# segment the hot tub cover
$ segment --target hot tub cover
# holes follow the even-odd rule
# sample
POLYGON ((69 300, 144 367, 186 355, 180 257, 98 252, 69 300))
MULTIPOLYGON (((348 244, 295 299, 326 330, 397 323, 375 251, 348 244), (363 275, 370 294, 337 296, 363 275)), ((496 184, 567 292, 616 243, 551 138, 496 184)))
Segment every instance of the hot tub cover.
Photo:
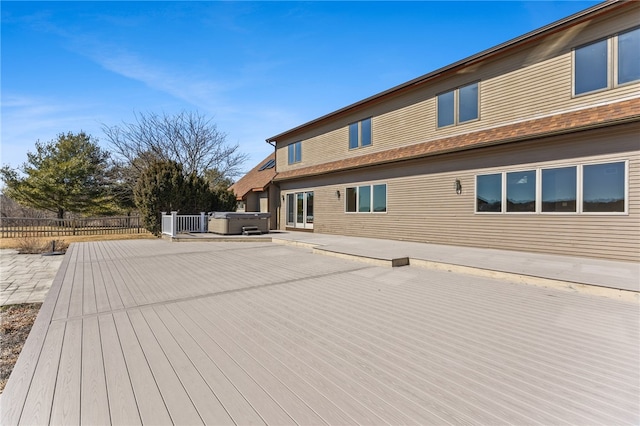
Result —
POLYGON ((208 215, 214 219, 266 219, 271 217, 271 213, 265 212, 212 212, 208 215))

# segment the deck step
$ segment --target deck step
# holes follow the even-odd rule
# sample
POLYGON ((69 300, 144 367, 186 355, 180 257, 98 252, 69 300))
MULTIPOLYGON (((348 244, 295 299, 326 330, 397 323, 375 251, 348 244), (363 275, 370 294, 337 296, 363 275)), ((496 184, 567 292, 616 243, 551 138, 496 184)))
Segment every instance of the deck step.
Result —
POLYGON ((242 229, 242 234, 245 235, 261 235, 262 233, 257 226, 243 226, 242 229))

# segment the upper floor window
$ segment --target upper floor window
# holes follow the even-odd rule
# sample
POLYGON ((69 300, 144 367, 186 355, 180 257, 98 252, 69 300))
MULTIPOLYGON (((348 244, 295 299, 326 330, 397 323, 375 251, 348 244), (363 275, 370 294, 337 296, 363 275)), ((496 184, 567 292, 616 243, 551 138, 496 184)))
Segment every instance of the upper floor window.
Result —
POLYGON ((291 164, 296 163, 301 161, 301 141, 299 141, 288 145, 288 164, 291 164))
POLYGON ((640 80, 640 27, 606 39, 594 42, 574 50, 574 94, 578 95, 614 87, 618 85, 640 80))
POLYGON ((437 96, 437 127, 444 127, 479 119, 479 103, 478 88, 479 84, 476 82, 441 94, 437 96))
POLYGON ((618 84, 622 84, 638 80, 640 80, 640 28, 635 29, 618 35, 618 84))
POLYGON ((349 124, 349 149, 352 149, 371 145, 372 141, 371 134, 371 117, 357 122, 349 124))

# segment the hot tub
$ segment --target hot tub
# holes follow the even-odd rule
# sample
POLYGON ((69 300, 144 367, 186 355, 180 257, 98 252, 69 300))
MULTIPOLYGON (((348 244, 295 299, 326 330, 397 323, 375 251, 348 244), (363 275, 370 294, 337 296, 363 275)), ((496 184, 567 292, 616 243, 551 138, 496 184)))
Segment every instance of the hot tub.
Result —
POLYGON ((208 231, 213 233, 225 235, 239 235, 243 233, 243 227, 250 227, 255 226, 262 233, 269 233, 269 223, 270 213, 250 212, 213 212, 209 214, 208 231))

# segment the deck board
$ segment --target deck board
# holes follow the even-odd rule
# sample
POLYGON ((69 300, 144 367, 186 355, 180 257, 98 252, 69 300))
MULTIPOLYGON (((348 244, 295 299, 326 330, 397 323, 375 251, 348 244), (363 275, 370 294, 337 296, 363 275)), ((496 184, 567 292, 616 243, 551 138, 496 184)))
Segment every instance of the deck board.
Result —
POLYGON ((427 271, 415 268, 383 268, 342 259, 313 255, 309 249, 262 243, 169 243, 164 241, 142 240, 71 244, 0 402, 2 424, 333 424, 636 424, 640 423, 640 311, 638 304, 440 271, 427 271))
MULTIPOLYGON (((442 349, 442 359, 451 360, 457 359, 460 364, 470 362, 466 354, 475 347, 475 357, 482 361, 474 366, 473 372, 485 372, 487 377, 493 377, 497 374, 504 374, 502 370, 506 371, 511 379, 518 380, 526 386, 530 384, 539 386, 535 394, 539 394, 542 386, 540 382, 544 383, 544 392, 549 391, 554 392, 553 397, 564 394, 588 397, 591 393, 598 399, 610 405, 615 404, 620 405, 621 400, 614 397, 619 394, 614 387, 600 391, 599 381, 589 380, 589 370, 585 369, 568 380, 563 377, 562 373, 569 363, 551 373, 546 374, 545 367, 549 365, 541 362, 531 367, 531 358, 521 357, 522 362, 517 364, 518 357, 513 356, 514 348, 523 354, 528 348, 516 348, 512 346, 499 348, 495 345, 491 344, 492 350, 482 349, 481 342, 487 344, 492 337, 488 335, 483 339, 477 340, 473 333, 456 337, 455 332, 460 333, 464 328, 462 324, 457 327, 453 326, 443 334, 429 334, 442 344, 432 349, 442 349), (473 346, 461 347, 460 342, 473 342, 473 346), (564 388, 557 386, 558 382, 566 383, 564 388), (451 346, 451 340, 457 342, 456 346, 451 346), (446 336, 454 336, 456 339, 447 339, 446 336)), ((384 325, 379 326, 381 318, 383 325, 387 323, 384 319, 384 306, 379 306, 375 317, 371 317, 372 327, 388 332, 383 341, 393 341, 396 347, 402 348, 413 342, 416 348, 427 347, 428 340, 416 340, 435 324, 442 323, 434 316, 434 322, 413 324, 409 323, 403 327, 395 327, 389 328, 384 325), (412 327, 416 327, 416 332, 407 334, 412 327), (398 334, 398 330, 406 330, 398 337, 393 336, 398 334)), ((579 407, 579 411, 589 410, 594 401, 587 401, 583 406, 579 407)), ((544 358, 547 362, 553 359, 553 351, 547 351, 544 358)), ((337 317, 336 326, 350 323, 337 317)), ((365 342, 375 341, 375 336, 367 336, 365 342)), ((397 318, 400 312, 396 312, 387 319, 397 318)), ((357 318, 362 324, 366 318, 361 317, 357 318)), ((344 295, 341 300, 336 300, 334 304, 339 304, 344 299, 344 295)), ((519 391, 522 386, 518 385, 513 391, 519 391)), ((362 306, 362 296, 357 303, 362 306)), ((342 312, 351 312, 346 307, 342 312)), ((472 372, 468 372, 467 377, 472 377, 472 372)), ((503 381, 504 385, 508 385, 509 381, 503 381)), ((420 362, 419 354, 415 359, 420 362)), ((353 309, 357 306, 354 300, 353 309)), ((304 302, 301 295, 300 303, 304 302)), ((632 366, 629 371, 635 371, 632 366)), ((325 320, 331 321, 332 317, 325 320)), ((569 401, 567 405, 573 404, 569 401)))
POLYGON ((182 311, 166 306, 159 306, 154 309, 164 318, 164 323, 170 331, 180 346, 189 354, 190 360, 194 365, 225 408, 234 422, 240 425, 260 425, 265 423, 254 409, 229 379, 210 357, 189 334, 189 330, 183 327, 185 315, 182 311))
POLYGON ((187 312, 183 311, 186 315, 183 319, 185 326, 189 329, 192 336, 218 367, 220 368, 266 424, 277 424, 281 425, 292 424, 293 420, 271 396, 222 348, 209 333, 208 326, 205 331, 202 324, 193 319, 194 312, 190 310, 187 312))
MULTIPOLYGON (((37 367, 52 317, 56 308, 62 287, 63 279, 67 272, 72 258, 71 256, 65 256, 45 300, 32 327, 28 338, 14 367, 7 385, 10 391, 4 391, 0 400, 0 424, 7 425, 18 424, 24 407, 25 400, 29 392, 34 373, 37 367)), ((69 254, 73 254, 73 248, 70 248, 69 254)))
POLYGON ((143 315, 172 367, 176 372, 180 379, 181 383, 201 418, 205 424, 233 424, 231 418, 210 388, 184 352, 153 308, 141 309, 143 315))
POLYGON ((98 318, 95 316, 90 316, 83 319, 82 349, 81 418, 82 424, 101 425, 106 425, 111 423, 108 400, 104 365, 103 360, 103 352, 112 350, 114 348, 102 348, 98 318))
MULTIPOLYGON (((209 334, 234 360, 255 382, 260 383, 261 387, 281 406, 296 424, 323 424, 323 419, 307 405, 293 392, 254 358, 249 355, 243 348, 247 343, 238 344, 228 335, 222 330, 218 324, 211 323, 207 330, 209 334)), ((202 314, 201 305, 195 301, 187 305, 202 314)))
POLYGON ((36 366, 33 378, 30 385, 29 392, 26 398, 20 419, 20 424, 31 425, 48 424, 50 419, 51 409, 60 357, 60 353, 62 348, 65 328, 66 323, 52 323, 48 330, 37 366, 36 366))
POLYGON ((105 377, 109 400, 110 416, 112 423, 118 425, 130 425, 141 424, 141 420, 126 364, 120 341, 113 316, 109 314, 98 316, 101 341, 103 350, 105 377))
MULTIPOLYGON (((452 363, 456 358, 452 352, 440 357, 432 351, 427 354, 420 353, 425 345, 417 342, 414 353, 405 350, 396 355, 399 349, 407 346, 405 342, 415 340, 409 337, 396 338, 397 330, 410 326, 410 324, 397 324, 397 316, 395 326, 387 335, 379 336, 379 331, 366 334, 366 330, 357 329, 350 333, 348 331, 352 322, 349 318, 340 318, 330 311, 325 317, 319 312, 300 311, 296 313, 287 308, 281 315, 287 314, 295 316, 296 323, 308 330, 326 338, 327 345, 335 346, 340 349, 346 348, 351 352, 368 358, 371 365, 375 365, 377 369, 386 366, 385 373, 397 378, 402 388, 404 384, 413 385, 414 392, 429 388, 420 382, 427 378, 433 380, 434 372, 440 369, 447 371, 446 376, 433 383, 435 387, 432 391, 440 394, 440 402, 449 401, 450 407, 481 407, 492 401, 505 400, 505 395, 496 394, 495 389, 511 386, 509 393, 517 392, 521 394, 521 401, 536 397, 540 390, 523 389, 536 380, 535 376, 528 377, 528 381, 522 381, 516 385, 510 385, 499 364, 491 368, 482 363, 466 366, 464 362, 452 363), (479 383, 494 381, 494 387, 486 387, 480 392, 473 393, 472 389, 477 389, 479 383), (323 327, 316 327, 313 322, 304 320, 306 314, 317 323, 320 318, 323 327), (423 369, 425 358, 428 354, 429 369, 423 369), (447 394, 455 398, 446 398, 447 394), (387 353, 386 357, 378 356, 387 353), (451 389, 457 391, 453 395, 451 389), (468 404, 460 404, 464 400, 468 404)), ((513 413, 509 417, 506 412, 502 416, 513 423, 532 422, 532 418, 520 418, 513 413)), ((357 312, 357 306, 353 306, 353 315, 360 321, 365 313, 357 312)), ((471 418, 478 419, 482 418, 482 414, 471 411, 465 414, 471 418)), ((505 406, 512 407, 518 403, 518 399, 510 398, 505 406)), ((500 412, 499 406, 495 403, 490 412, 500 412)), ((266 299, 267 305, 272 306, 278 301, 266 299)), ((469 351, 459 350, 465 360, 469 351)), ((492 423, 496 421, 486 418, 482 423, 492 423)), ((517 375, 511 375, 510 379, 518 379, 517 375)), ((341 356, 352 357, 348 352, 341 356)), ((307 308, 302 305, 301 309, 307 308)))
POLYGON ((143 424, 170 424, 172 420, 147 361, 144 353, 137 339, 132 325, 126 312, 115 312, 113 316, 120 342, 138 409, 143 424))
POLYGON ((51 417, 51 423, 57 425, 80 424, 81 399, 82 355, 82 319, 67 321, 64 338, 53 403, 51 417))
POLYGON ((56 278, 59 282, 58 297, 56 303, 53 304, 53 319, 65 319, 68 317, 69 307, 69 303, 73 286, 74 277, 76 268, 79 249, 78 245, 71 245, 68 250, 63 261, 63 265, 68 262, 68 267, 59 270, 56 278))
POLYGON ((203 424, 203 420, 196 410, 192 401, 186 392, 183 385, 157 341, 140 310, 135 309, 128 312, 129 318, 133 327, 159 390, 165 403, 173 422, 177 424, 185 424, 192 425, 203 424))
POLYGON ((96 301, 96 311, 101 313, 104 312, 109 312, 111 309, 111 303, 104 280, 104 275, 102 268, 103 263, 99 261, 100 257, 97 251, 99 246, 94 244, 93 249, 93 255, 95 260, 92 262, 95 297, 96 301))

